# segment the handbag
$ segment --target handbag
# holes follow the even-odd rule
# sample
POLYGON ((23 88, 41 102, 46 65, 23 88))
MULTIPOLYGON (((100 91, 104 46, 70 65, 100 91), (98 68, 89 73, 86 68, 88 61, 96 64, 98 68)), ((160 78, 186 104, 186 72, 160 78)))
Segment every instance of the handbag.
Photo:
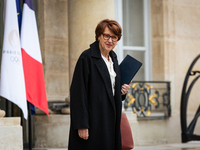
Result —
POLYGON ((122 150, 129 150, 134 148, 134 144, 132 134, 131 128, 129 122, 125 113, 122 113, 121 118, 121 136, 122 146, 122 150))

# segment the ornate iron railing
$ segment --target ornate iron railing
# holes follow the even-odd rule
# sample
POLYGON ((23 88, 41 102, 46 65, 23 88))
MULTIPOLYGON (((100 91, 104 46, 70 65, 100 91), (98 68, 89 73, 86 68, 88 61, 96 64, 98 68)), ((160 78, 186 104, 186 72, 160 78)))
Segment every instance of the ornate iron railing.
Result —
POLYGON ((200 53, 193 61, 190 66, 185 77, 185 78, 182 90, 181 101, 181 116, 180 114, 181 120, 182 137, 182 141, 183 143, 194 140, 200 140, 200 135, 196 135, 195 136, 194 131, 196 124, 196 123, 200 115, 200 106, 198 103, 199 106, 193 119, 189 125, 188 127, 187 124, 187 108, 189 97, 190 94, 193 87, 196 82, 200 77, 200 71, 192 71, 193 68, 197 61, 198 60, 200 59, 200 53), (191 77, 191 76, 195 77, 192 82, 191 82, 189 86, 186 85, 188 85, 189 77, 191 77))
POLYGON ((171 116, 170 96, 170 82, 160 81, 132 81, 131 86, 130 84, 130 89, 123 104, 125 111, 132 111, 132 113, 136 113, 138 118, 146 118, 144 119, 153 118, 166 118, 171 116))

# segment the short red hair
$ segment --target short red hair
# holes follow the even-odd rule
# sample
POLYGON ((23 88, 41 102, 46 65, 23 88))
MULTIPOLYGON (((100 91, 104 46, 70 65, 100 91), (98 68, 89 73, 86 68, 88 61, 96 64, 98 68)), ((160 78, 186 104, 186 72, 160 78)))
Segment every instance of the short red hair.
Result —
POLYGON ((118 22, 117 22, 114 20, 105 19, 105 20, 100 21, 100 22, 97 26, 95 30, 95 35, 96 41, 98 41, 98 37, 102 34, 103 34, 104 31, 107 26, 111 32, 113 32, 117 37, 118 35, 118 41, 119 41, 122 35, 122 31, 121 27, 118 22))

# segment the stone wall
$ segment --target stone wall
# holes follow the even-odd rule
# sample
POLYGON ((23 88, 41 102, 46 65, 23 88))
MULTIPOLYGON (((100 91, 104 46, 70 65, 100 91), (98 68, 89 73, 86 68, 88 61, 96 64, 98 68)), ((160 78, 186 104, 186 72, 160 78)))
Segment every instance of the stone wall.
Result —
POLYGON ((68 146, 69 127, 70 123, 70 116, 68 115, 51 115, 48 117, 45 115, 38 115, 36 116, 35 117, 35 147, 38 148, 67 148, 68 146))
MULTIPOLYGON (((200 22, 200 1, 196 0, 192 1, 186 0, 162 0, 164 1, 156 0, 151 0, 151 7, 152 37, 152 58, 153 80, 164 80, 171 81, 172 89, 172 100, 173 114, 179 112, 180 103, 180 99, 182 88, 183 82, 187 71, 190 65, 193 60, 200 52, 200 30, 199 26, 200 22)), ((198 87, 200 87, 197 85, 194 90, 194 94, 191 94, 191 99, 197 102, 197 99, 194 97, 199 97, 198 87)), ((200 70, 200 62, 198 62, 193 69, 200 70)), ((193 106, 189 107, 189 111, 194 111, 193 106)))
MULTIPOLYGON (((200 22, 200 1, 196 0, 191 1, 189 0, 151 0, 151 18, 152 40, 152 64, 153 80, 160 80, 171 81, 171 97, 172 117, 166 121, 167 126, 165 127, 163 125, 163 130, 166 128, 166 138, 168 143, 181 141, 180 113, 180 104, 182 88, 185 76, 188 69, 190 65, 193 60, 200 52, 200 30, 199 26, 200 22)), ((191 120, 197 109, 199 105, 199 101, 200 93, 198 92, 200 88, 200 81, 197 82, 192 91, 190 98, 189 97, 188 112, 189 120, 191 120)), ((195 70, 200 70, 200 60, 195 66, 195 70)), ((198 125, 195 130, 196 134, 200 134, 200 128, 198 125)))

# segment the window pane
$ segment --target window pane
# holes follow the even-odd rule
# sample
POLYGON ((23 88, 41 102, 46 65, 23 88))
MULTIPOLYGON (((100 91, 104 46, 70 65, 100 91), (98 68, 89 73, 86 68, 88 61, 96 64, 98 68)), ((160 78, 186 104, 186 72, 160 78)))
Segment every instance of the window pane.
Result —
POLYGON ((124 46, 144 46, 144 25, 143 4, 143 0, 123 0, 123 36, 124 46))
POLYGON ((145 66, 144 62, 145 56, 144 58, 145 54, 144 56, 145 53, 140 51, 134 51, 128 50, 124 50, 124 57, 128 54, 138 60, 138 61, 142 62, 142 66, 141 67, 133 79, 135 81, 144 81, 145 80, 144 67, 145 69, 144 64, 145 66))

